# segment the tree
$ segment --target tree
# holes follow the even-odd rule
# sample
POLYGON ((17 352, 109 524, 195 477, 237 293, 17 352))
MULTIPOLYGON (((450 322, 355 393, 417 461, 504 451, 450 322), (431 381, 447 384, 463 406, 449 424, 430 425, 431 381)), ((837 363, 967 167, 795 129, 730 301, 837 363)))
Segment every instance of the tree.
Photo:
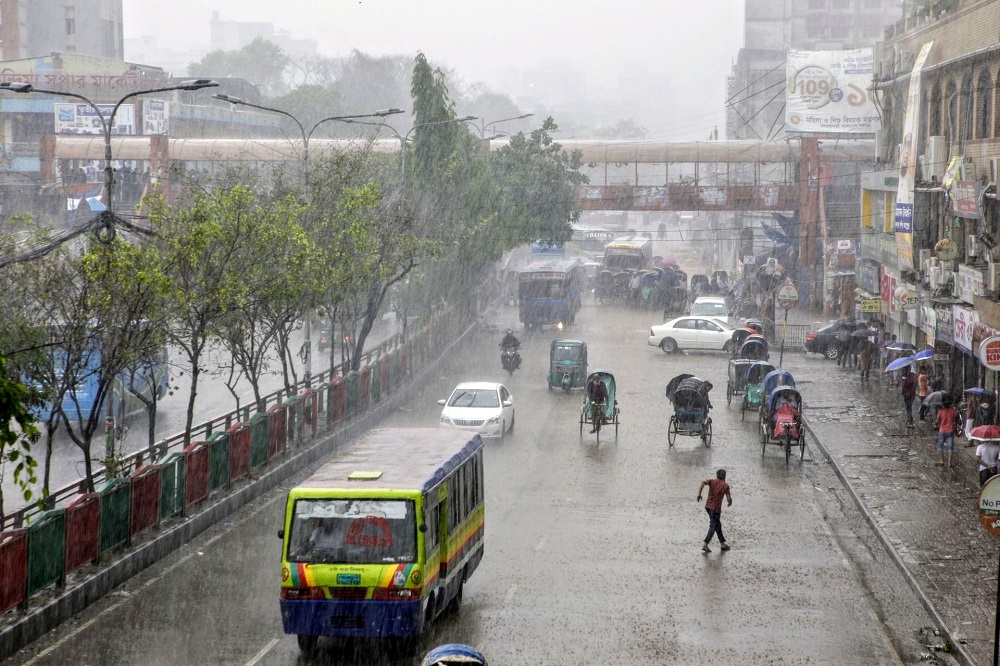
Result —
POLYGON ((218 329, 242 292, 242 284, 252 279, 266 261, 247 249, 246 236, 253 221, 253 196, 245 185, 227 185, 208 192, 196 192, 192 200, 168 208, 161 197, 150 201, 150 220, 158 233, 152 242, 160 254, 164 272, 170 283, 168 303, 170 325, 167 337, 185 354, 191 373, 185 429, 185 443, 190 442, 199 378, 206 369, 202 366, 207 345, 217 337, 218 329))
POLYGON ((595 138, 609 140, 641 140, 646 138, 648 134, 648 130, 638 125, 630 119, 623 119, 614 125, 597 128, 594 133, 595 138))
POLYGON ((275 96, 285 92, 284 72, 290 61, 280 46, 257 36, 252 42, 237 50, 229 51, 216 50, 208 53, 200 60, 188 65, 188 75, 212 78, 244 78, 259 86, 265 96, 275 96))
MULTIPOLYGON (((37 463, 31 455, 31 445, 37 440, 39 435, 31 410, 33 401, 31 392, 24 385, 8 376, 5 359, 0 356, 0 463, 10 463, 14 465, 13 480, 21 490, 25 501, 30 501, 32 497, 31 486, 36 483, 35 470, 37 463)), ((0 488, 0 524, 4 514, 4 501, 2 488, 0 488)))

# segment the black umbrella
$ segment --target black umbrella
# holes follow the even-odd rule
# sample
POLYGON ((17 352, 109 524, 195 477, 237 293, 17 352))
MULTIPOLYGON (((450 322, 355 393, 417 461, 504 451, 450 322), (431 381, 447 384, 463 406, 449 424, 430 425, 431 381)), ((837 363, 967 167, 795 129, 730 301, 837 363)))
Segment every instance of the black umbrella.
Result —
POLYGON ((672 402, 674 393, 681 382, 686 379, 693 377, 691 374, 680 374, 672 379, 667 385, 665 393, 667 398, 672 402))
POLYGON ((849 337, 864 337, 868 338, 875 337, 878 333, 878 331, 871 329, 861 329, 851 333, 849 337))

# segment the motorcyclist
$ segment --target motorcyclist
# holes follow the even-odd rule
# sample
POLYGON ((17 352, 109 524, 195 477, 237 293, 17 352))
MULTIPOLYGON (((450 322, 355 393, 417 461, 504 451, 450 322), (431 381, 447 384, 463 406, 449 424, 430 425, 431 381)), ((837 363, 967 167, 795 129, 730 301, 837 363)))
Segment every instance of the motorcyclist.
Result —
POLYGON ((514 334, 512 329, 507 328, 504 336, 500 344, 500 348, 505 350, 509 348, 510 349, 518 350, 520 346, 520 341, 514 334))

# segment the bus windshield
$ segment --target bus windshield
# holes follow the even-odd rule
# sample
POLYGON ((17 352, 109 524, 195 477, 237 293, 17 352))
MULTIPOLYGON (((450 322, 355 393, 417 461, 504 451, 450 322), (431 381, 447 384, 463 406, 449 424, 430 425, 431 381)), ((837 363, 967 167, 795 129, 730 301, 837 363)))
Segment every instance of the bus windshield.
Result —
POLYGON ((319 499, 299 499, 295 503, 290 531, 288 561, 339 564, 406 563, 416 561, 416 526, 414 502, 409 500, 323 498, 319 499))
POLYGON ((563 292, 564 278, 558 279, 543 279, 521 280, 519 295, 522 300, 533 300, 556 299, 563 298, 563 292))

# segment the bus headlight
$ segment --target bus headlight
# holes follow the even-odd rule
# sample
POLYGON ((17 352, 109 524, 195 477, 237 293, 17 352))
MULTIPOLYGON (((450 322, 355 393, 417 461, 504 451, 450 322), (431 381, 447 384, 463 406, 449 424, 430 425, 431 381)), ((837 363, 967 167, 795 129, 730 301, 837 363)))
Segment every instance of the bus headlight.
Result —
POLYGON ((564 323, 561 321, 560 321, 556 323, 556 329, 560 331, 562 331, 564 328, 564 323))

